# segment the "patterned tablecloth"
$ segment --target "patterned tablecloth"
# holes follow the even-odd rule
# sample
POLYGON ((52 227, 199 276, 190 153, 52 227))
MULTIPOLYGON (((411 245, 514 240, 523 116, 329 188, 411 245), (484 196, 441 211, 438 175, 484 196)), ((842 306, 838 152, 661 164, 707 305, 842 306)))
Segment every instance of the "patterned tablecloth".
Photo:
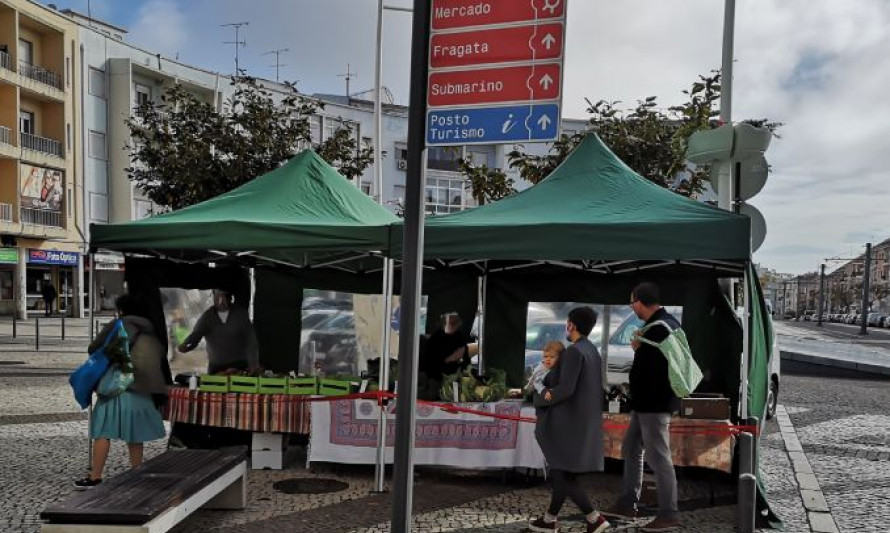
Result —
MULTIPOLYGON (((415 460, 417 464, 478 468, 493 467, 543 468, 543 457, 534 436, 534 424, 446 411, 428 406, 418 405, 417 412, 415 460)), ((312 429, 310 439, 310 461, 370 464, 375 463, 379 412, 375 402, 359 400, 344 400, 331 403, 312 403, 312 429)), ((675 466, 693 466, 731 472, 734 440, 729 433, 730 421, 694 420, 675 417, 672 421, 671 446, 675 466)), ((622 441, 629 422, 629 414, 603 414, 605 457, 620 459, 622 441)), ((510 416, 535 417, 534 409, 527 404, 523 405, 515 402, 498 402, 486 404, 463 404, 464 407, 510 416)), ((387 431, 386 461, 392 461, 394 414, 391 411, 387 431)))
POLYGON ((170 422, 181 422, 209 426, 231 428, 259 432, 310 434, 310 408, 305 396, 292 395, 245 394, 239 393, 213 393, 193 391, 183 387, 172 387, 165 415, 170 422))
MULTIPOLYGON (((688 466, 708 468, 731 473, 734 445, 734 437, 729 434, 730 420, 701 420, 673 417, 671 421, 671 449, 674 466, 688 466)), ((620 459, 622 442, 630 420, 630 414, 615 414, 603 413, 605 439, 604 452, 606 457, 620 459)))

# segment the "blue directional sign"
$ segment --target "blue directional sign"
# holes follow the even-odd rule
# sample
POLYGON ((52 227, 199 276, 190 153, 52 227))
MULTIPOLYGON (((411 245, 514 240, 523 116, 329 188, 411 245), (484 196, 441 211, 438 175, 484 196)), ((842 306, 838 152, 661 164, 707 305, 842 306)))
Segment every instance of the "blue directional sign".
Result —
POLYGON ((503 143, 527 141, 551 141, 558 138, 560 114, 557 102, 547 104, 500 106, 494 107, 434 109, 427 112, 427 146, 435 146, 503 143))

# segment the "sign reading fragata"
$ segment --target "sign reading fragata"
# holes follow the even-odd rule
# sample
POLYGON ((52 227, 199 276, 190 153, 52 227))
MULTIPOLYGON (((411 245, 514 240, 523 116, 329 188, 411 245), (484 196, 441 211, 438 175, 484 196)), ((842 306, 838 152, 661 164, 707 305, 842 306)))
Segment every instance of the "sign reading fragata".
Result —
POLYGON ((558 139, 562 88, 566 0, 433 0, 427 100, 427 144, 433 146, 504 143, 524 141, 549 141, 558 139))

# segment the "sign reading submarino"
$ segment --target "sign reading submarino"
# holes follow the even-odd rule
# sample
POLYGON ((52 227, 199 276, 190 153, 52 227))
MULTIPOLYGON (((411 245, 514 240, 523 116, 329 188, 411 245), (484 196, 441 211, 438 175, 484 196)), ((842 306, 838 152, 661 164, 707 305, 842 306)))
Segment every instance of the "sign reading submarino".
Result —
POLYGON ((427 144, 433 146, 503 143, 523 141, 549 141, 558 138, 562 87, 566 0, 433 0, 432 9, 427 106, 427 144))

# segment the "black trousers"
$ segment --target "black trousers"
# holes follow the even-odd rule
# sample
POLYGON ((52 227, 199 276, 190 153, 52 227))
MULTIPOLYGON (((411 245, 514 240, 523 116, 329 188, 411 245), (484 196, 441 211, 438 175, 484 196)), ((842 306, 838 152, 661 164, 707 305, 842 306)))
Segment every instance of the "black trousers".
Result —
POLYGON ((578 481, 576 473, 561 470, 551 469, 548 472, 549 480, 551 487, 551 500, 547 513, 556 517, 560 511, 564 503, 567 498, 571 499, 586 516, 594 510, 592 503, 584 490, 578 481))

